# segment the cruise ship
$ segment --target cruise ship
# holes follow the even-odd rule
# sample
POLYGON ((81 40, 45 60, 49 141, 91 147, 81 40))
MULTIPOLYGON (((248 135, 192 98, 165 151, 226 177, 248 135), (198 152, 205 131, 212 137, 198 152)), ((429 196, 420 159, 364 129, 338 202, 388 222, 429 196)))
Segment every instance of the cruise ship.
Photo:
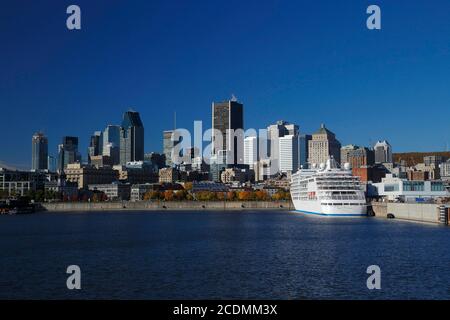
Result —
POLYGON ((291 197, 296 210, 302 213, 322 216, 341 217, 352 217, 367 216, 367 206, 364 192, 362 189, 359 177, 353 176, 349 164, 345 163, 344 168, 339 167, 334 159, 330 157, 325 164, 320 164, 319 168, 315 165, 310 169, 304 169, 302 168, 292 175, 291 182, 291 197))

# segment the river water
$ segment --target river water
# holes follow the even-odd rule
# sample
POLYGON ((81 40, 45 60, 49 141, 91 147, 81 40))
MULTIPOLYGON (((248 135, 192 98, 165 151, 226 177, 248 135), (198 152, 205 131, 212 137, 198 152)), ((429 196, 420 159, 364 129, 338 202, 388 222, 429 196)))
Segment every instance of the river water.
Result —
POLYGON ((440 226, 371 218, 322 218, 283 211, 193 212, 123 212, 40 214, 8 216, 0 216, 0 298, 5 299, 222 299, 450 299, 450 228, 440 226), (81 270, 81 290, 68 290, 66 285, 68 265, 78 265, 81 270), (370 275, 365 272, 369 265, 378 265, 381 270, 381 290, 369 290, 365 282, 370 275))

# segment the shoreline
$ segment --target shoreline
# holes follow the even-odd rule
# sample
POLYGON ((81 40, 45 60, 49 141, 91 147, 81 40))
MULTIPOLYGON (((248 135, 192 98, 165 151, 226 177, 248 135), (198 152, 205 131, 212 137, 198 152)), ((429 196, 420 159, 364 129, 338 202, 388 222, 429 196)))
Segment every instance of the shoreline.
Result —
POLYGON ((139 201, 137 202, 125 201, 123 202, 98 202, 94 203, 86 202, 70 202, 42 203, 38 204, 39 208, 36 209, 36 212, 69 212, 92 211, 155 211, 183 211, 196 210, 231 211, 241 211, 258 210, 262 211, 273 210, 295 210, 291 201, 231 201, 227 202, 221 201, 175 201, 165 202, 139 201))

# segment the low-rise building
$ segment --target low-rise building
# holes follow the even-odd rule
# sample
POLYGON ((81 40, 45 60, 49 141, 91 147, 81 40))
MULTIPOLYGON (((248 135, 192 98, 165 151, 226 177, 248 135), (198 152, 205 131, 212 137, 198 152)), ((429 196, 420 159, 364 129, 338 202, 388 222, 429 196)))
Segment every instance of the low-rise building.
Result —
POLYGON ((429 176, 429 172, 420 170, 413 169, 407 171, 407 179, 411 181, 421 181, 430 180, 429 176))
POLYGON ((109 167, 105 167, 97 168, 91 165, 82 165, 79 163, 74 163, 72 164, 68 164, 67 167, 64 171, 66 177, 66 181, 70 182, 74 182, 78 184, 78 189, 84 189, 88 187, 88 185, 95 184, 110 184, 117 180, 117 172, 109 167))
POLYGON ((352 175, 360 177, 361 182, 368 182, 370 181, 374 183, 379 182, 386 176, 387 172, 386 168, 384 166, 380 165, 375 165, 371 166, 367 166, 353 167, 352 170, 352 175))
POLYGON ((0 168, 0 190, 5 191, 8 195, 13 196, 24 196, 28 191, 45 190, 45 183, 49 181, 55 181, 57 177, 55 173, 50 172, 47 170, 23 171, 0 168))
POLYGON ((133 201, 140 201, 144 199, 144 196, 147 192, 152 191, 157 191, 161 190, 161 185, 156 183, 147 183, 145 184, 135 184, 131 186, 131 191, 130 200, 133 201))
POLYGON ((418 202, 430 200, 434 200, 438 198, 449 197, 450 193, 446 189, 443 182, 439 180, 417 181, 408 181, 408 180, 395 177, 391 174, 387 174, 385 178, 383 178, 381 182, 372 184, 373 188, 369 188, 370 192, 369 196, 375 196, 384 197, 391 201, 418 202))
POLYGON ((236 168, 226 168, 221 174, 221 179, 222 183, 230 183, 234 182, 243 183, 246 181, 246 174, 243 170, 236 168))
POLYGON ((94 155, 90 156, 90 164, 93 166, 97 167, 112 166, 113 164, 113 163, 110 156, 106 155, 94 155))
POLYGON ((448 181, 450 180, 450 159, 440 164, 440 171, 441 179, 448 181))
POLYGON ((214 192, 226 192, 228 191, 228 187, 222 183, 215 182, 211 181, 201 181, 199 182, 193 182, 192 185, 192 191, 193 193, 205 191, 214 192))
POLYGON ((93 184, 89 185, 89 190, 94 191, 98 191, 102 192, 107 196, 108 200, 130 200, 130 192, 131 188, 130 184, 114 183, 110 183, 112 184, 93 184))
POLYGON ((0 168, 0 190, 5 191, 8 195, 12 196, 16 195, 21 196, 25 195, 28 191, 34 189, 33 183, 30 176, 30 172, 10 170, 4 168, 0 168))
POLYGON ((142 161, 135 161, 131 162, 127 162, 126 165, 117 165, 112 168, 118 172, 118 180, 124 183, 137 184, 154 183, 158 182, 158 176, 155 172, 153 167, 150 163, 142 161))
POLYGON ((174 183, 179 180, 179 171, 176 169, 172 167, 167 167, 169 168, 163 168, 159 170, 159 182, 162 183, 174 183))

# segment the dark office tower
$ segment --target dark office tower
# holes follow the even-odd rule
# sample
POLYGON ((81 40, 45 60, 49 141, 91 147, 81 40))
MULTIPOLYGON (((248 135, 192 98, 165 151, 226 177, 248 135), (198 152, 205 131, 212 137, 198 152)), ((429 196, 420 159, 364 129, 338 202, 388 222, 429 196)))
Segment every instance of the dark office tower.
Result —
POLYGON ((90 164, 91 160, 92 155, 93 156, 97 156, 102 155, 103 151, 103 134, 101 131, 97 131, 91 136, 90 141, 90 143, 88 149, 88 161, 90 164))
POLYGON ((48 158, 48 141, 47 136, 46 138, 42 132, 38 132, 33 135, 32 140, 32 170, 43 170, 48 169, 47 156, 48 158))
POLYGON ((103 147, 102 156, 109 156, 111 164, 115 165, 120 163, 120 126, 116 125, 108 125, 106 129, 103 132, 103 147))
POLYGON ((120 130, 120 164, 124 165, 128 162, 133 161, 144 161, 144 128, 138 112, 130 111, 124 112, 122 124, 120 130))
POLYGON ((235 165, 244 163, 244 136, 243 131, 244 127, 243 114, 243 104, 239 103, 234 99, 229 101, 218 103, 212 103, 212 127, 213 131, 212 142, 212 161, 216 161, 220 164, 225 159, 227 165, 235 165), (227 130, 234 130, 234 135, 227 134, 227 130), (231 147, 231 139, 234 140, 233 150, 231 147), (221 138, 222 142, 222 147, 219 142, 221 138), (214 131, 218 129, 218 133, 214 131))
POLYGON ((174 132, 173 130, 165 130, 167 131, 163 131, 163 152, 165 156, 165 166, 168 167, 173 167, 172 151, 175 146, 181 142, 181 138, 177 141, 172 141, 172 136, 174 132))
POLYGON ((81 156, 78 150, 78 137, 64 136, 62 142, 58 147, 58 169, 61 173, 69 164, 77 162, 81 162, 81 156))
POLYGON ((308 164, 309 152, 309 141, 312 140, 312 136, 307 134, 303 134, 299 136, 299 164, 305 168, 306 168, 308 164))

